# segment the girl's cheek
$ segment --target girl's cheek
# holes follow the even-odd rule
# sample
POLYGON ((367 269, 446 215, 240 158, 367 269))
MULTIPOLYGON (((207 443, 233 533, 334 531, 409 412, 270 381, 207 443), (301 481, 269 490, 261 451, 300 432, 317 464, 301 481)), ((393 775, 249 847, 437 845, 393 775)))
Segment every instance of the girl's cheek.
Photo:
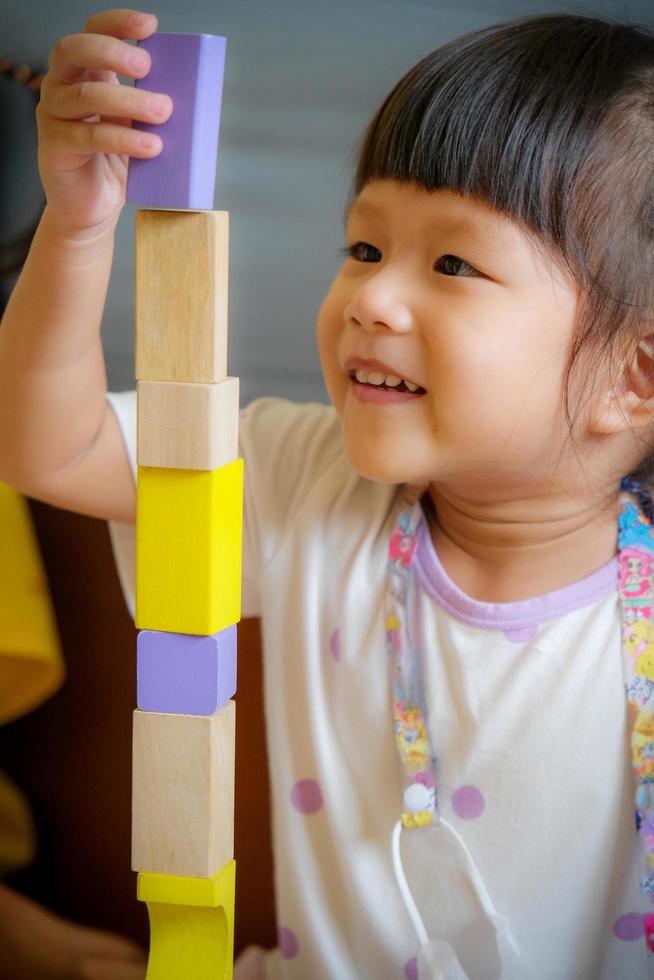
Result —
POLYGON ((332 287, 325 296, 319 308, 317 316, 317 332, 319 341, 327 342, 332 334, 334 334, 338 320, 337 315, 337 302, 332 287))

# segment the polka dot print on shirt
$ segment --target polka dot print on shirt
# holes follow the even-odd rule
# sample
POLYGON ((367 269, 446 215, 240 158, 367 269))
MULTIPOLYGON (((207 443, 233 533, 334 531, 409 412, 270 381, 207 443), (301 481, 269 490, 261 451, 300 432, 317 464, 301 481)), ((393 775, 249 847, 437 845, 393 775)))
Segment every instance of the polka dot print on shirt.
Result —
POLYGON ((281 955, 283 959, 292 959, 298 956, 299 950, 299 945, 298 940, 294 932, 287 927, 281 926, 278 930, 278 944, 280 949, 281 955))
POLYGON ((404 975, 407 980, 418 980, 418 968, 417 957, 411 957, 404 965, 404 975))
POLYGON ((317 812, 323 808, 324 804, 321 787, 317 781, 312 779, 302 779, 295 783, 291 791, 290 798, 292 804, 297 811, 305 815, 309 815, 317 812))
POLYGON ((615 922, 613 926, 613 932, 616 938, 627 941, 639 939, 643 937, 645 931, 643 917, 642 913, 630 912, 619 917, 615 922))
POLYGON ((525 628, 520 628, 503 630, 503 635, 512 642, 518 644, 528 642, 536 636, 537 632, 537 627, 529 627, 525 628))
POLYGON ((485 808, 485 802, 484 797, 480 790, 471 785, 465 785, 459 787, 453 792, 451 800, 454 811, 460 818, 468 820, 478 818, 483 812, 485 808))

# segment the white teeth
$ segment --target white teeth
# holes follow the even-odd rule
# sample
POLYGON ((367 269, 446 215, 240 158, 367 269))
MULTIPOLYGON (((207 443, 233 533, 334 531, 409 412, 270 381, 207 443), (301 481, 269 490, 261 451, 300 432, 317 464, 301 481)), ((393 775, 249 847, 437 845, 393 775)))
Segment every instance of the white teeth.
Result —
MULTIPOLYGON (((397 387, 402 383, 403 379, 397 376, 380 372, 370 372, 359 369, 355 371, 355 377, 358 383, 369 384, 376 386, 384 385, 391 388, 397 387)), ((409 391, 415 392, 419 386, 407 381, 403 381, 409 391)))

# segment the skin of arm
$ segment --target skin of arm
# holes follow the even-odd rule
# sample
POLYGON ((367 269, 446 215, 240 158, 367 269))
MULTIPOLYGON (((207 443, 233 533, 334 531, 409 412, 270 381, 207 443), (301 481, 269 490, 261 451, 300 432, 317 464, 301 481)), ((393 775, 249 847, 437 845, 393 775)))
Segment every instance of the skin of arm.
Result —
POLYGON ((131 121, 164 122, 174 107, 167 95, 120 84, 119 75, 142 79, 150 70, 149 54, 125 42, 143 39, 157 29, 157 17, 151 14, 122 8, 91 15, 82 33, 63 37, 53 47, 36 114, 39 137, 39 171, 48 202, 24 266, 0 324, 0 478, 27 495, 66 509, 101 518, 134 522, 136 496, 127 453, 115 415, 106 399, 106 374, 100 330, 113 256, 115 228, 124 203, 129 157, 151 158, 162 151, 161 138, 132 128, 131 121))
POLYGON ((6 309, 0 329, 0 477, 26 495, 91 516, 133 522, 135 511, 135 488, 119 426, 106 397, 106 375, 100 330, 114 247, 114 224, 71 236, 45 209, 24 267, 6 309))

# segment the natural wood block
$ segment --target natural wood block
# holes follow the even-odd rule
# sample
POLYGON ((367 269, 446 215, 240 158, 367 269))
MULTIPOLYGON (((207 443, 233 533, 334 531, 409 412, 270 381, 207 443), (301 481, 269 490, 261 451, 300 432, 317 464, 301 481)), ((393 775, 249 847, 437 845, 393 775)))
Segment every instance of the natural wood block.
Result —
POLYGON ((175 382, 141 381, 137 383, 137 459, 140 466, 202 470, 212 470, 234 461, 238 457, 239 378, 228 378, 215 384, 175 382))
POLYGON ((180 980, 185 977, 194 980, 232 980, 233 970, 235 874, 235 862, 231 859, 213 879, 205 880, 139 873, 137 889, 138 898, 147 902, 151 928, 150 953, 146 980, 180 980))
POLYGON ((235 703, 230 701, 211 716, 180 715, 135 710, 133 729, 132 840, 132 870, 162 874, 209 878, 233 857, 234 809, 235 703))
POLYGON ((139 467, 137 479, 136 627, 142 629, 205 635, 216 633, 240 621, 241 591, 243 461, 239 459, 225 466, 208 472, 188 470, 139 467))
POLYGON ((202 212, 143 210, 136 213, 136 376, 138 380, 214 383, 225 379, 227 371, 228 213, 223 211, 202 212))

